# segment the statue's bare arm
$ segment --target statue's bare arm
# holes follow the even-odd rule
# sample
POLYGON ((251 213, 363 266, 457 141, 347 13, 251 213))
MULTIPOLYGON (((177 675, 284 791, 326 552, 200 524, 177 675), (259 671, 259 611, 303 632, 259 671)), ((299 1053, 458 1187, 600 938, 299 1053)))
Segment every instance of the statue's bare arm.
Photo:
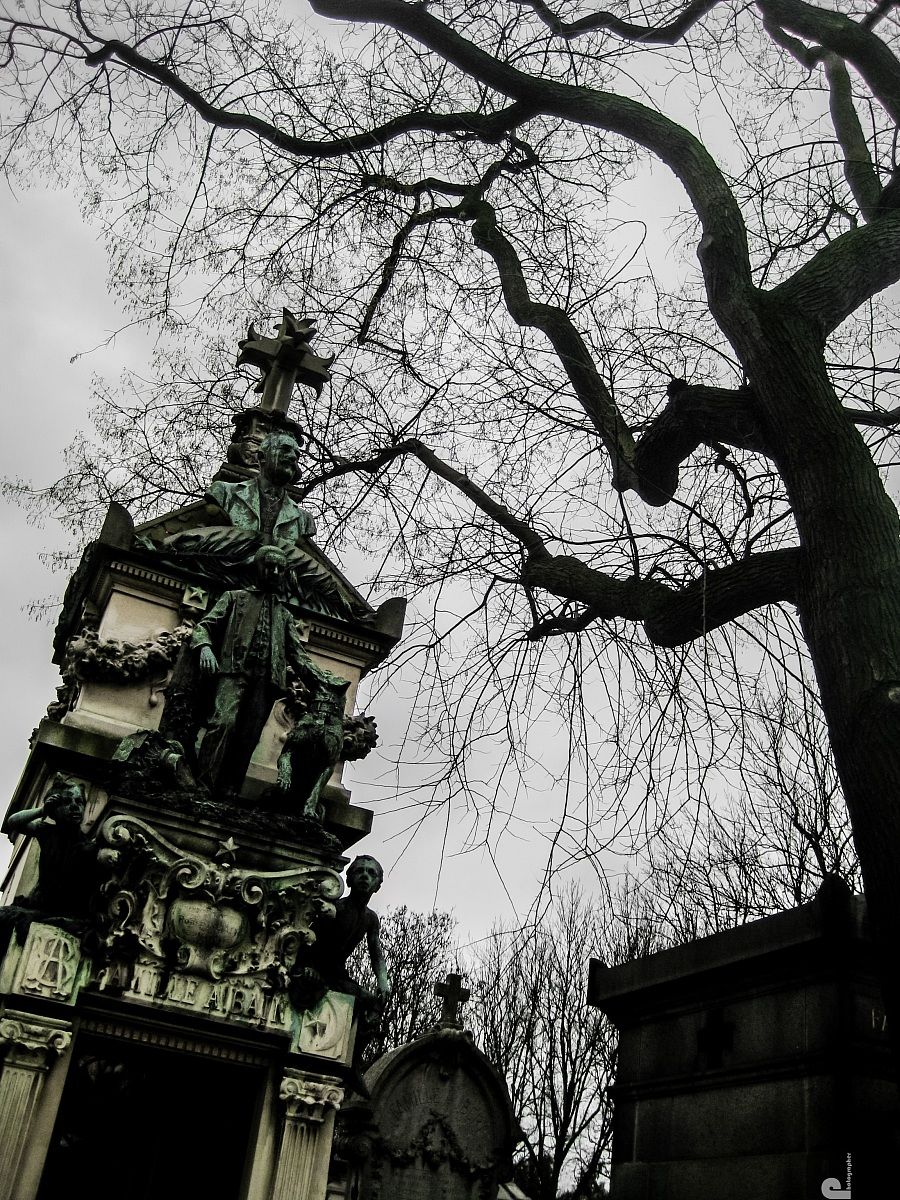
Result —
POLYGON ((7 820, 7 827, 10 832, 23 833, 29 836, 35 836, 45 823, 46 818, 42 813, 42 808, 38 806, 21 810, 9 816, 7 820))
POLYGON ((391 987, 384 958, 380 936, 380 924, 377 915, 369 909, 367 916, 366 924, 368 948, 372 969, 376 979, 379 994, 385 999, 390 995, 391 987))

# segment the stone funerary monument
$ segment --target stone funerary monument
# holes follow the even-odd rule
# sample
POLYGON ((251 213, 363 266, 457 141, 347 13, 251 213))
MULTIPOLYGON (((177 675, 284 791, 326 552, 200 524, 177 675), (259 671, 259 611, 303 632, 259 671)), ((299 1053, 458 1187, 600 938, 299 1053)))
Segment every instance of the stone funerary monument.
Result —
POLYGON ((261 403, 238 414, 228 457, 202 499, 135 527, 126 510, 114 504, 68 585, 53 647, 63 683, 37 733, 3 827, 15 845, 0 917, 0 1200, 53 1200, 72 1193, 101 1199, 211 1196, 218 1200, 323 1200, 336 1110, 359 1077, 354 1061, 390 988, 368 899, 381 883, 381 867, 369 856, 358 856, 348 872, 349 895, 342 896, 345 852, 369 832, 372 814, 352 804, 341 782, 342 762, 363 756, 375 743, 374 722, 353 712, 359 678, 388 655, 402 631, 404 602, 393 598, 374 610, 315 545, 313 521, 292 491, 302 434, 287 414, 295 383, 322 388, 330 365, 309 347, 314 326, 285 312, 277 337, 259 336, 251 326, 238 360, 261 368, 261 403), (346 958, 366 936, 379 991, 368 993, 347 976, 346 958))

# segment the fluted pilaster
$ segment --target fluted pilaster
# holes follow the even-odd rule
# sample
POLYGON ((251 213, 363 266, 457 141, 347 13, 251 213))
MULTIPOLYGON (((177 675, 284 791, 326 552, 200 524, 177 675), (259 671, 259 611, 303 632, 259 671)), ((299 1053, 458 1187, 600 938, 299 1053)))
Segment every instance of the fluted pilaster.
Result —
POLYGON ((340 1106, 344 1092, 338 1077, 315 1075, 302 1070, 289 1068, 282 1079, 279 1096, 284 1106, 284 1125, 271 1200, 325 1200, 335 1113, 340 1106))
POLYGON ((0 1078, 0 1200, 9 1200, 14 1194, 22 1157, 26 1148, 48 1069, 56 1057, 66 1052, 71 1042, 71 1026, 68 1022, 7 1010, 0 1019, 0 1047, 6 1048, 0 1078))

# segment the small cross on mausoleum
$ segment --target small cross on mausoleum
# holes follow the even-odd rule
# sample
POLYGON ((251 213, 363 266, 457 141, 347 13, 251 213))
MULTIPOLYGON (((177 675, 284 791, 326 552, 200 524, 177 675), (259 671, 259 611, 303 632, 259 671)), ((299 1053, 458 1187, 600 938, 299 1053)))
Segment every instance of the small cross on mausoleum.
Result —
POLYGON ((459 1015, 459 1007, 470 998, 470 991, 462 985, 462 977, 459 973, 453 972, 448 974, 445 982, 436 982, 434 986, 434 994, 442 999, 442 1010, 439 1025, 443 1027, 463 1028, 459 1015))

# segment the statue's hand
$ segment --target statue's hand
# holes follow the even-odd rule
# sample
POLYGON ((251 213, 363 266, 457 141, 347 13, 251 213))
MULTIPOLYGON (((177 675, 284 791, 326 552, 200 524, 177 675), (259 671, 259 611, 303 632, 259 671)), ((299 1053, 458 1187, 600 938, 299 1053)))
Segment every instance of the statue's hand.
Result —
POLYGON ((200 651, 199 668, 202 675, 214 675, 218 670, 218 661, 212 649, 208 646, 203 646, 200 651))

